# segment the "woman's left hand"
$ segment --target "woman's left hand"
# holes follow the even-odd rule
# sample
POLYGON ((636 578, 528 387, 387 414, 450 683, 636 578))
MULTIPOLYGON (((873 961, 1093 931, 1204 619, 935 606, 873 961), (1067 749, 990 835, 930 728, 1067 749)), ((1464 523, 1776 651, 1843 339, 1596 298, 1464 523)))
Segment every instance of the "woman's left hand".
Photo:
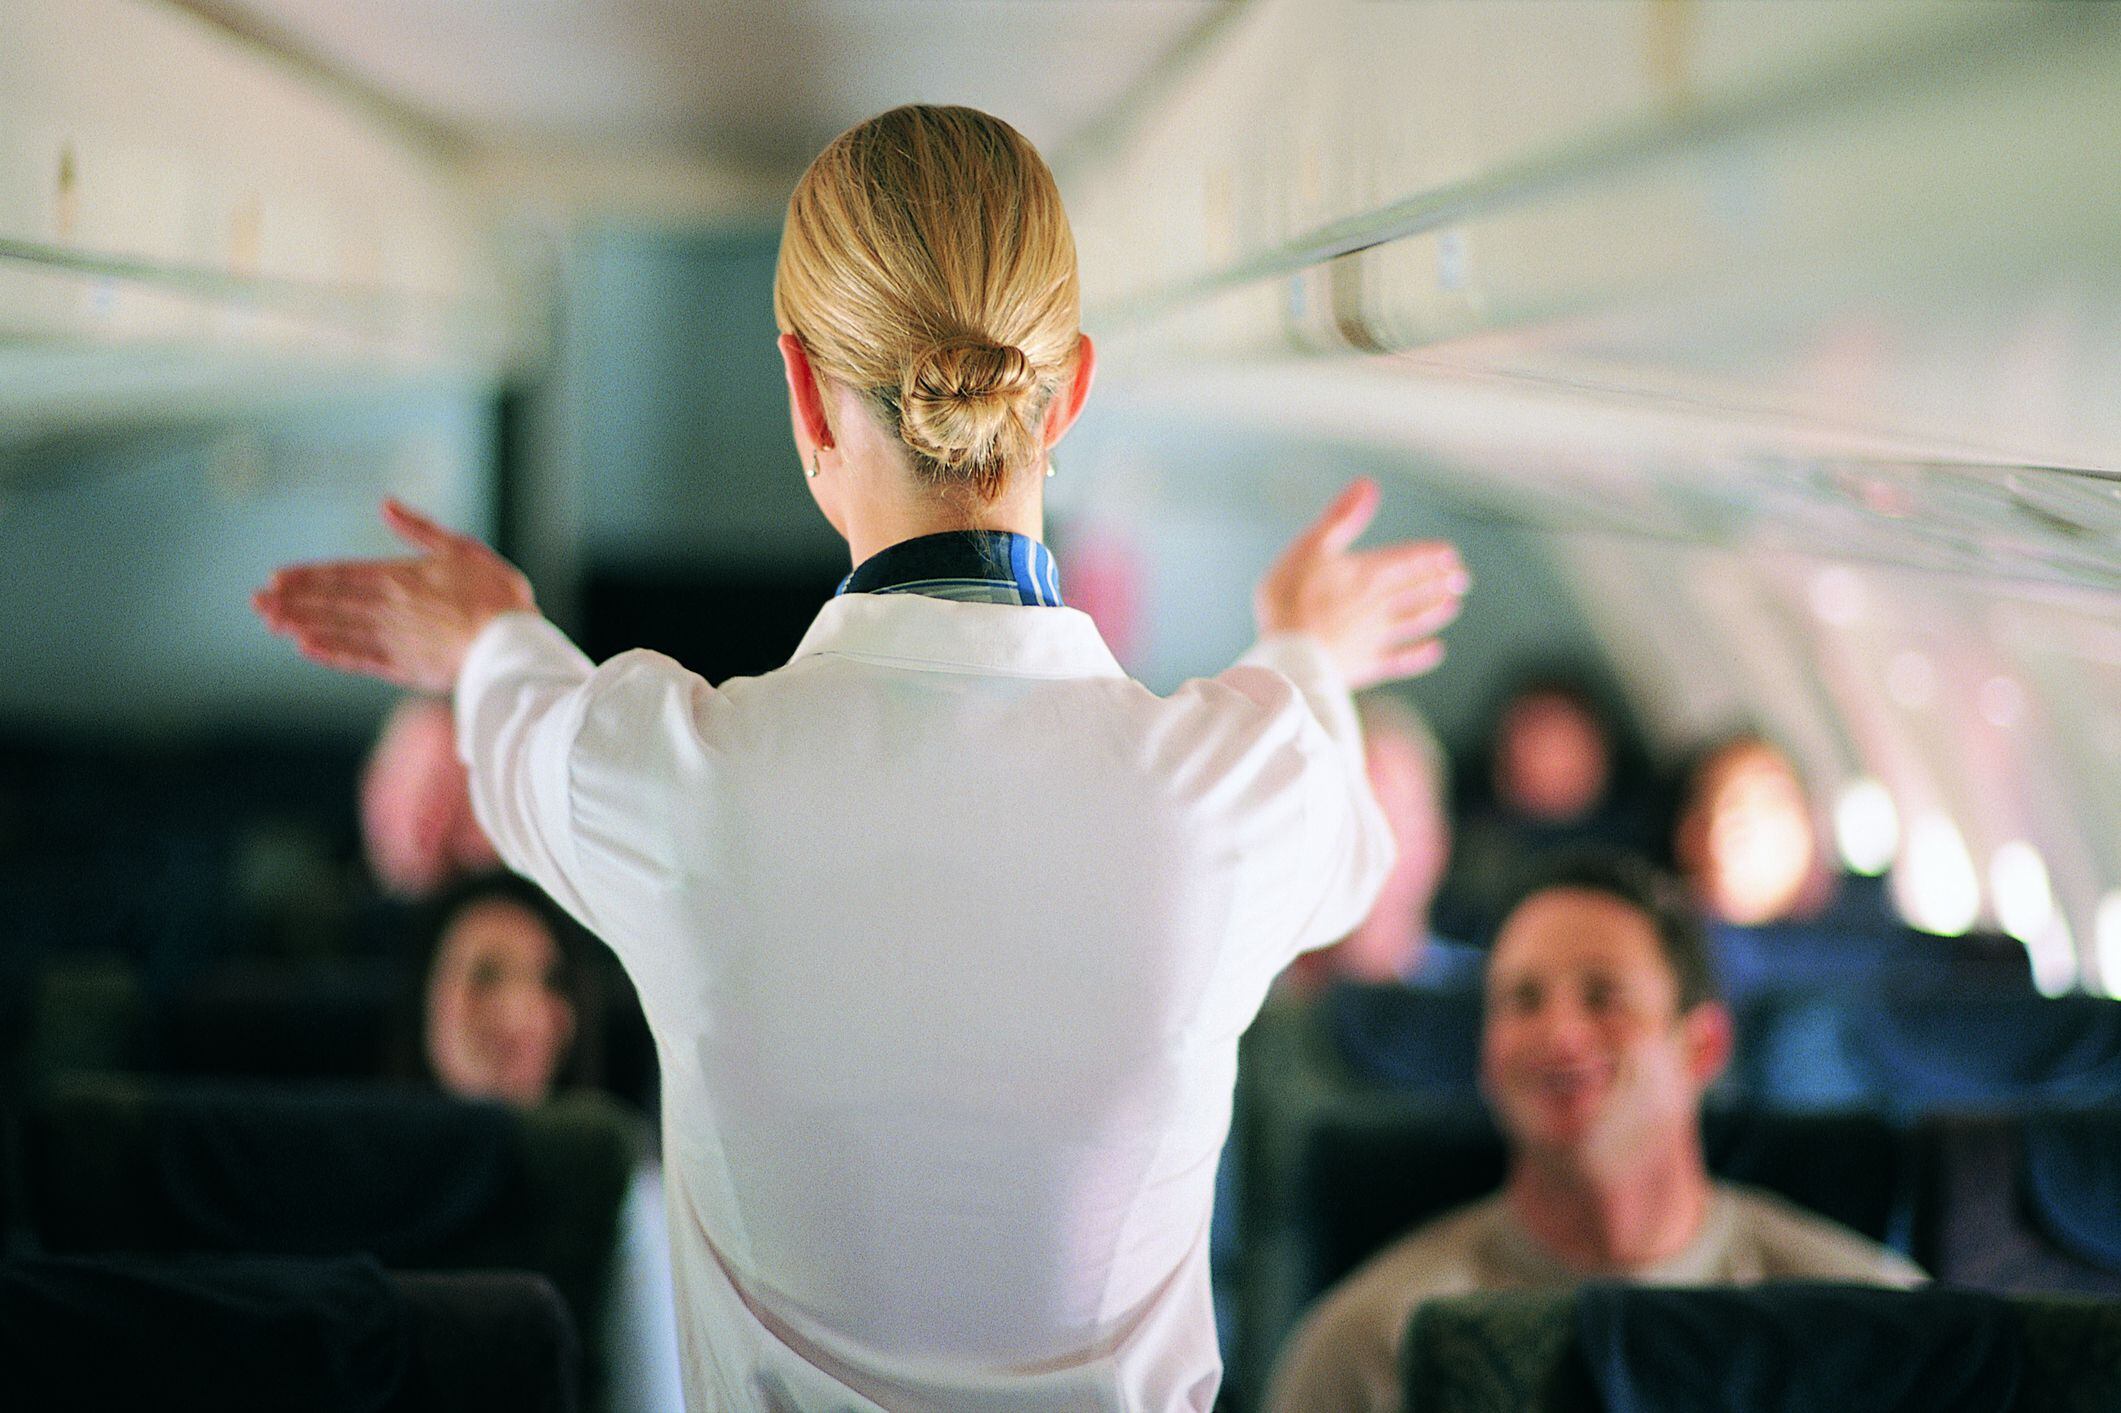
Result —
POLYGON ((421 554, 409 559, 322 562, 282 568, 252 598, 252 606, 271 630, 292 640, 303 656, 328 667, 375 677, 415 690, 450 693, 470 643, 493 618, 511 611, 537 611, 530 586, 520 571, 478 540, 448 530, 392 499, 382 504, 385 524, 421 554))

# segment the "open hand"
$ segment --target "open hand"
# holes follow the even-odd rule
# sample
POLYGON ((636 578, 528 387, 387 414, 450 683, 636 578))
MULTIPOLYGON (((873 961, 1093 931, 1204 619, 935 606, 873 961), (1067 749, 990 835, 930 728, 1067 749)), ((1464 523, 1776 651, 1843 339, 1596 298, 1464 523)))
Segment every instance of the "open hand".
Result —
POLYGON ((1454 547, 1443 541, 1407 542, 1359 552, 1350 548, 1375 515, 1381 496, 1375 481, 1363 477, 1351 483, 1311 526, 1300 533, 1263 577, 1255 593, 1255 613, 1262 635, 1292 631, 1309 632, 1324 642, 1352 690, 1428 672, 1441 662, 1445 650, 1437 634, 1457 617, 1470 579, 1454 547))
POLYGON ((465 653, 480 630, 500 613, 536 610, 530 586, 520 571, 478 540, 449 531, 393 499, 382 503, 385 523, 420 554, 407 559, 331 561, 279 569, 251 603, 271 631, 290 638, 304 657, 331 668, 371 676, 417 690, 442 693, 452 690, 465 653))

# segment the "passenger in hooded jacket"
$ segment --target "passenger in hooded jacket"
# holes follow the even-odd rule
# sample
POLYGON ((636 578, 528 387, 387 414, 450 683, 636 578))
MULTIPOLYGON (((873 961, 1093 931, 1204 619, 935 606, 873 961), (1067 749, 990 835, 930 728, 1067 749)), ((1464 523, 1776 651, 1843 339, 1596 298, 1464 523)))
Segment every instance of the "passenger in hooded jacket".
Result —
POLYGON ((1391 837, 1367 786, 1351 689, 1432 669, 1468 581, 1455 551, 1437 542, 1353 550, 1379 499, 1373 483, 1353 483, 1268 571, 1255 598, 1261 641, 1230 670, 1160 697, 1125 676, 1085 615, 1064 605, 1058 569, 1040 541, 1048 458, 1089 394, 1095 353, 1080 329, 1073 241, 1050 172, 1012 127, 968 108, 906 107, 855 126, 816 158, 790 201, 774 295, 798 457, 816 504, 849 545, 853 570, 783 669, 714 687, 666 657, 634 650, 595 666, 536 611, 526 580, 490 550, 391 502, 384 513, 414 557, 287 568, 255 598, 261 616, 315 661, 453 697, 478 819, 508 864, 536 880, 618 953, 638 988, 661 1055, 667 1196, 688 1407, 705 1409, 1208 1409, 1220 1380, 1206 1257, 1213 1176, 1229 1120, 1237 1042, 1275 975, 1297 952, 1343 937, 1368 911, 1392 863, 1391 837))

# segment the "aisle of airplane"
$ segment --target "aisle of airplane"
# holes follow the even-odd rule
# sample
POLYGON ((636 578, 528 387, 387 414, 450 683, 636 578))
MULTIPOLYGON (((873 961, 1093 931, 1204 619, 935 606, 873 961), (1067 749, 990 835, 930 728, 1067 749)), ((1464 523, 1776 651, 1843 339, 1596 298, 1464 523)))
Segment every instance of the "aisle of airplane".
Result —
MULTIPOLYGON (((1280 546, 1354 475, 1383 487, 1371 541, 1432 536, 1458 545, 1474 584, 1436 673, 1367 695, 1374 781, 1425 876, 1395 881, 1370 935, 1294 970, 1245 1039, 1212 1236, 1225 1410, 1260 1408, 1310 1306, 1403 1230, 1494 1188, 1516 1141, 1486 1066, 1502 857, 1542 843, 1620 842, 1681 871, 1707 913, 1734 1049, 1704 1085, 1707 1169, 1811 1210, 1948 1285, 2005 1297, 2033 1333, 2023 1387, 2085 1409, 2120 1396, 2121 1205, 2121 403, 2121 6, 2045 0, 1495 0, 736 0, 711 6, 602 0, 0 0, 0 775, 0 1306, 32 1258, 111 1260, 61 1300, 112 1312, 170 1297, 137 1253, 373 1254, 387 1269, 321 1263, 259 1297, 278 1310, 327 1294, 423 1357, 359 1364, 406 1407, 458 1407, 496 1347, 529 1348, 510 1406, 673 1408, 677 1355, 635 1345, 643 1176, 658 1088, 653 1042, 618 965, 547 916, 569 1039, 527 1095, 375 1093, 377 1077, 449 1088, 416 1032, 456 873, 492 866, 441 716, 302 660, 259 626, 247 597, 278 564, 394 550, 375 505, 393 494, 497 544, 594 660, 647 644, 719 682, 783 664, 849 565, 795 458, 771 301, 782 214, 804 164, 839 130, 899 102, 962 102, 1005 116, 1050 158, 1073 223, 1098 382, 1044 485, 1059 578, 1128 671, 1160 694, 1226 667, 1253 639, 1252 586, 1280 546), (1507 737, 1525 697, 1601 736, 1590 805, 1511 813, 1507 737), (345 1163, 351 1132, 376 1199, 312 1223, 302 1204, 345 1163), (1751 912, 1716 891, 1704 840, 1717 831, 1774 898, 1751 912), (1723 748, 1752 751, 1722 824, 1703 784, 1723 748)), ((1407 1387, 1456 1387, 1450 1349, 1501 1349, 1487 1373, 1556 1388, 1577 1304, 1470 1304, 1408 1348, 1407 1387)), ((29 1388, 73 1357, 60 1340, 11 1387, 29 1388)), ((241 1396, 202 1365, 199 1398, 241 1396)))

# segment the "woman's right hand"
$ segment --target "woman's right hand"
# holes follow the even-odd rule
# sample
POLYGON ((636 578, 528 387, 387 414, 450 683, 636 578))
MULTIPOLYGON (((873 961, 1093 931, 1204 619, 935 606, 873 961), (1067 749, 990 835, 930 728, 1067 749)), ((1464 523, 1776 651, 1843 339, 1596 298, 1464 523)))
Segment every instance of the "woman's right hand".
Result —
POLYGON ((1350 547, 1375 516, 1381 496, 1376 482, 1363 477, 1350 484, 1311 526, 1298 535, 1261 580, 1255 592, 1255 615, 1262 636, 1285 632, 1307 632, 1324 643, 1352 690, 1425 673, 1441 663, 1445 649, 1437 634, 1456 618, 1471 580, 1455 548, 1444 541, 1409 542, 1358 552, 1350 547))

